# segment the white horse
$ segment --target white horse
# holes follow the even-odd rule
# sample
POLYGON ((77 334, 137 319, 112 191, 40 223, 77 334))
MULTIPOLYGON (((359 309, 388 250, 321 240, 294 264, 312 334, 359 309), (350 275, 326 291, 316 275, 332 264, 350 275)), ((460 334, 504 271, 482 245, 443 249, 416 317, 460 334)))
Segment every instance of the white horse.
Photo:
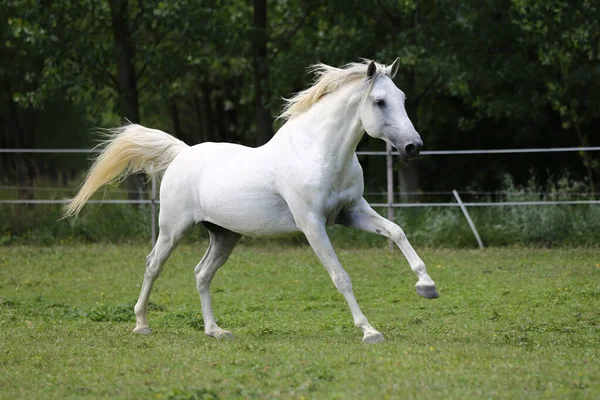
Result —
POLYGON ((256 148, 227 143, 203 143, 191 147, 164 132, 132 124, 116 129, 104 143, 105 147, 91 168, 81 189, 65 210, 66 216, 75 216, 94 192, 103 185, 132 172, 164 173, 160 189, 159 235, 156 244, 146 259, 146 269, 140 296, 135 306, 136 324, 134 333, 151 333, 146 317, 147 305, 152 286, 169 256, 188 229, 198 223, 205 225, 210 235, 210 245, 195 270, 206 335, 217 338, 232 337, 231 333, 217 326, 213 315, 209 287, 216 272, 227 260, 241 236, 274 237, 303 233, 335 284, 348 303, 355 325, 362 330, 364 343, 382 342, 383 335, 373 328, 361 311, 353 293, 351 281, 338 259, 326 231, 327 225, 340 224, 379 234, 392 239, 400 248, 418 279, 416 292, 426 298, 438 298, 435 283, 427 273, 425 265, 413 249, 401 228, 375 212, 363 197, 363 172, 354 151, 364 133, 382 139, 394 146, 404 160, 416 158, 423 144, 404 108, 405 96, 392 81, 399 64, 398 59, 389 67, 370 61, 349 64, 339 69, 319 63, 312 70, 318 75, 314 85, 290 98, 282 115, 287 121, 267 144, 256 148))

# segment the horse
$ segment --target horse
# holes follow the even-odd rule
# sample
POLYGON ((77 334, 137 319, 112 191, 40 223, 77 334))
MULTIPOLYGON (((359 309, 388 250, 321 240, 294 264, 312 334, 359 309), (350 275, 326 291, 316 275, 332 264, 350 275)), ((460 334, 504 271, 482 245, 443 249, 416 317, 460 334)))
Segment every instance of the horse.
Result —
POLYGON ((141 291, 134 309, 136 320, 134 332, 144 334, 151 333, 146 314, 150 292, 165 263, 186 232, 194 225, 202 223, 210 233, 208 249, 194 270, 200 299, 206 336, 217 338, 232 338, 232 333, 218 326, 213 315, 209 286, 218 269, 225 264, 241 237, 278 237, 296 234, 303 234, 349 306, 355 326, 361 329, 365 344, 384 341, 383 335, 371 326, 356 301, 350 278, 338 259, 326 231, 327 225, 338 224, 391 238, 401 250, 418 279, 415 288, 419 295, 431 299, 439 297, 435 283, 428 274, 424 263, 412 247, 402 229, 373 210, 364 198, 364 177, 355 150, 364 133, 390 143, 405 161, 416 158, 424 143, 404 110, 405 94, 392 82, 400 64, 397 58, 389 67, 367 59, 337 68, 320 63, 311 67, 316 79, 313 85, 287 99, 281 117, 286 122, 266 144, 253 148, 236 144, 207 142, 191 146, 162 131, 135 124, 128 124, 112 130, 100 145, 102 149, 90 169, 78 193, 65 207, 65 216, 76 216, 93 193, 102 186, 133 173, 162 174, 160 193, 159 235, 153 248, 146 258, 146 267, 141 291))

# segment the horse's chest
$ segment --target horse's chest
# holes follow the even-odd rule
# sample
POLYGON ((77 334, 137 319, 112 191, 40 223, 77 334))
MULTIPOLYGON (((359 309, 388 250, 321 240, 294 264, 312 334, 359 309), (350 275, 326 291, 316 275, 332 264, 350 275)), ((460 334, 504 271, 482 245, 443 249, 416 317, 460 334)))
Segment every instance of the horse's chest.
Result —
POLYGON ((332 163, 320 165, 318 169, 296 169, 297 172, 283 182, 281 193, 293 212, 311 213, 318 214, 324 217, 328 225, 335 223, 336 218, 345 207, 360 200, 362 196, 363 189, 362 172, 357 161, 348 167, 340 168, 332 163))
POLYGON ((362 196, 358 188, 352 187, 348 187, 343 189, 334 189, 330 190, 326 199, 325 200, 325 215, 327 219, 327 225, 333 225, 341 211, 348 205, 355 201, 362 196))
POLYGON ((316 175, 319 179, 306 186, 303 191, 310 203, 321 209, 321 213, 326 219, 328 225, 334 224, 337 217, 346 206, 357 201, 362 197, 363 187, 360 171, 353 168, 346 171, 336 171, 336 173, 324 173, 320 176, 316 175))

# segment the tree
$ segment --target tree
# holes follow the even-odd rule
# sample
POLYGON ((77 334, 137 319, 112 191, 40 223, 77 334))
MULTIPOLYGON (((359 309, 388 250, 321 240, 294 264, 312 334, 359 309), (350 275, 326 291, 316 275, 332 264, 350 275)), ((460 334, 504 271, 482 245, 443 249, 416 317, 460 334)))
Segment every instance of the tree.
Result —
POLYGON ((121 117, 126 119, 134 123, 139 123, 140 119, 136 70, 135 60, 136 56, 136 50, 131 31, 132 27, 129 15, 129 4, 128 0, 109 0, 111 21, 114 40, 114 47, 116 58, 116 80, 118 84, 118 88, 121 117))
MULTIPOLYGON (((513 22, 519 27, 522 34, 519 38, 520 45, 530 49, 540 63, 540 80, 543 85, 542 98, 544 102, 559 114, 562 128, 568 132, 573 132, 579 145, 589 147, 591 140, 590 135, 592 124, 596 123, 600 117, 600 98, 597 94, 600 90, 600 50, 598 46, 600 39, 600 6, 596 1, 586 0, 571 1, 559 0, 546 1, 536 0, 513 0, 513 22)), ((592 191, 600 169, 600 163, 585 151, 581 155, 592 191)))
MULTIPOLYGON (((0 48, 0 76, 1 98, 6 110, 1 120, 2 130, 1 147, 34 148, 37 119, 43 100, 38 92, 43 86, 43 71, 45 56, 43 49, 48 40, 46 33, 38 24, 29 21, 41 18, 41 14, 36 7, 29 8, 31 1, 15 1, 4 5, 0 25, 0 39, 3 44, 0 48)), ((18 196, 22 199, 32 199, 33 174, 36 167, 33 159, 27 154, 4 155, 0 168, 4 177, 14 177, 19 185, 18 196)))
MULTIPOLYGON (((203 141, 228 141, 251 145, 261 144, 270 138, 283 98, 310 85, 312 78, 305 69, 316 62, 339 65, 365 57, 388 63, 400 56, 401 66, 395 82, 407 95, 406 109, 429 149, 568 146, 600 144, 600 137, 595 134, 600 123, 598 51, 600 14, 596 2, 589 0, 454 0, 378 0, 367 4, 358 0, 217 0, 210 2, 183 0, 137 2, 126 0, 71 0, 57 1, 9 0, 0 5, 4 18, 0 24, 0 85, 0 118, 3 146, 32 146, 47 137, 57 138, 55 143, 83 143, 88 140, 85 129, 59 129, 62 136, 42 134, 47 125, 39 123, 41 116, 56 113, 56 104, 64 104, 64 109, 78 110, 96 125, 113 126, 121 117, 171 132, 191 144, 203 141)), ((599 180, 598 163, 591 153, 557 163, 544 154, 509 160, 489 156, 484 164, 477 157, 447 158, 425 158, 399 171, 413 182, 407 190, 459 188, 472 185, 493 189, 505 172, 514 176, 517 183, 527 181, 531 166, 537 169, 541 178, 568 169, 575 179, 599 180)), ((2 157, 2 176, 17 177, 16 157, 2 157)), ((365 170, 383 168, 380 158, 363 159, 365 170)), ((367 173, 370 188, 384 185, 382 175, 367 173)), ((378 141, 364 140, 360 148, 382 148, 378 141)), ((35 172, 38 156, 20 164, 35 172)))
POLYGON ((267 51, 268 36, 267 35, 267 0, 253 0, 253 6, 254 37, 253 44, 254 92, 255 94, 255 114, 257 129, 257 144, 261 145, 267 142, 272 135, 272 122, 269 110, 266 106, 266 96, 268 92, 268 74, 267 51))

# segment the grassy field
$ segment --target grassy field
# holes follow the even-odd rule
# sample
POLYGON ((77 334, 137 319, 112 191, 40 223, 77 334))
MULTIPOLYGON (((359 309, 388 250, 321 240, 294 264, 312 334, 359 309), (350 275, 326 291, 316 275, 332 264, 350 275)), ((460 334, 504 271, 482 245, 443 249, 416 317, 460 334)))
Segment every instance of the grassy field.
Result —
POLYGON ((345 304, 310 249, 304 247, 258 246, 253 243, 240 246, 213 282, 213 302, 218 322, 236 336, 234 341, 217 341, 204 336, 193 270, 205 246, 182 245, 173 255, 153 291, 149 321, 155 332, 150 336, 133 335, 133 307, 141 284, 144 260, 149 245, 69 245, 50 247, 0 247, 0 399, 119 398, 194 399, 266 398, 371 399, 559 398, 600 399, 600 252, 596 250, 536 250, 520 248, 489 249, 484 251, 419 249, 442 296, 434 301, 418 297, 414 291, 415 278, 400 253, 374 249, 339 250, 339 256, 353 280, 356 296, 371 324, 386 336, 385 344, 363 345, 345 304))

